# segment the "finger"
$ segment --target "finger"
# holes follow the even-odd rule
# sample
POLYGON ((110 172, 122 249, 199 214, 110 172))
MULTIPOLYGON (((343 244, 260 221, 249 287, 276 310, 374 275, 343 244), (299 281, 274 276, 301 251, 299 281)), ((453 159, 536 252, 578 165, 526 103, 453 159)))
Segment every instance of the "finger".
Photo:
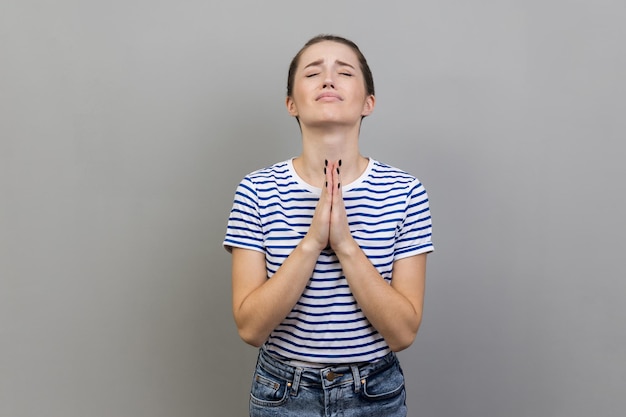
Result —
POLYGON ((337 161, 332 165, 333 183, 333 192, 331 216, 330 235, 329 235, 331 246, 335 249, 344 242, 348 241, 350 237, 350 232, 345 205, 343 198, 343 191, 341 171, 341 162, 337 161))
POLYGON ((332 204, 332 194, 330 190, 328 182, 332 180, 330 173, 330 168, 327 162, 324 167, 320 167, 320 172, 323 169, 326 184, 323 185, 318 202, 315 209, 308 235, 315 239, 321 250, 327 247, 329 242, 330 225, 332 204))
POLYGON ((335 169, 334 178, 334 182, 335 186, 333 191, 333 208, 337 210, 341 213, 345 214, 345 207, 343 197, 343 184, 342 180, 340 164, 339 165, 339 161, 335 169))
POLYGON ((342 161, 341 159, 337 161, 336 166, 336 182, 337 186, 336 187, 337 189, 341 189, 341 169, 342 161))
POLYGON ((335 163, 332 161, 327 161, 326 159, 325 164, 324 172, 326 175, 326 180, 325 184, 326 190, 329 196, 332 199, 333 192, 335 181, 333 173, 335 168, 334 167, 335 163))
POLYGON ((341 185, 341 174, 340 163, 341 162, 337 161, 332 163, 332 182, 333 200, 334 202, 337 195, 341 195, 340 191, 341 185))

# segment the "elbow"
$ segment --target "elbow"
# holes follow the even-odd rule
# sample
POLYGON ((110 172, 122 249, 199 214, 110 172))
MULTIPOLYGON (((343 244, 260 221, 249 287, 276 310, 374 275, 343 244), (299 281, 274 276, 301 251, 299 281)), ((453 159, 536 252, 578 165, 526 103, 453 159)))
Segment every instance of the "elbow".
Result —
POLYGON ((391 340, 387 342, 389 347, 391 351, 395 352, 399 352, 404 350, 410 347, 413 343, 417 335, 419 329, 420 321, 417 321, 414 325, 398 334, 391 340))
POLYGON ((269 335, 262 334, 259 330, 258 326, 254 326, 252 322, 249 320, 237 310, 233 310, 233 316, 237 329, 239 337, 247 344, 257 348, 261 346, 265 341, 269 335))
POLYGON ((244 342, 253 347, 258 348, 262 346, 264 341, 263 341, 259 338, 249 337, 240 333, 240 337, 244 342))
POLYGON ((411 346, 415 339, 415 334, 411 334, 413 335, 407 335, 403 337, 397 338, 397 339, 393 341, 388 343, 390 350, 394 352, 399 352, 404 350, 411 346))
POLYGON ((246 343, 256 348, 261 347, 267 338, 252 329, 238 326, 238 333, 240 338, 246 343))

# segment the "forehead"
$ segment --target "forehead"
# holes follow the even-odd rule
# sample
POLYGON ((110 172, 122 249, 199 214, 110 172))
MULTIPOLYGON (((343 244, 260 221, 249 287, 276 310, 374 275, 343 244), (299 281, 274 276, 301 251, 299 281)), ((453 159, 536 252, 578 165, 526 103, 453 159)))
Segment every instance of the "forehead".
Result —
POLYGON ((306 48, 301 55, 299 63, 299 67, 302 68, 312 62, 320 60, 327 62, 343 61, 352 65, 356 68, 359 66, 359 61, 357 56, 351 47, 341 43, 332 41, 322 41, 306 48))

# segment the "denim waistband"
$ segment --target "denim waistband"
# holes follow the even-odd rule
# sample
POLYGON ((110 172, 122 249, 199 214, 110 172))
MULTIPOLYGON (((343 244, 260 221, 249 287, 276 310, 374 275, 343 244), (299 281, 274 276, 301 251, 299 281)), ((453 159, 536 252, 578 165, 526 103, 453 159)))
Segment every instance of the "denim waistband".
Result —
POLYGON ((364 379, 379 372, 383 371, 399 363, 395 353, 391 352, 376 361, 358 364, 336 364, 321 368, 314 368, 294 366, 269 353, 262 347, 259 352, 258 365, 268 372, 279 378, 286 380, 292 391, 297 392, 299 386, 304 386, 324 388, 328 388, 341 385, 354 384, 355 391, 359 391, 364 379))

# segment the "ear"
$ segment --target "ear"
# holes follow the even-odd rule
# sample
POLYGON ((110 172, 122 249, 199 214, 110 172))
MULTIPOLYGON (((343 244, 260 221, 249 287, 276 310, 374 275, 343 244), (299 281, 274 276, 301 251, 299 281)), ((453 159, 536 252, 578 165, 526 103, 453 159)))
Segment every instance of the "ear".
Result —
POLYGON ((375 105, 376 100, 374 95, 368 95, 365 100, 363 108, 361 115, 362 116, 364 117, 369 115, 373 112, 375 105))
POLYGON ((285 102, 287 110, 291 116, 296 117, 298 116, 298 113, 296 105, 292 97, 288 96, 286 98, 286 102, 285 102))

